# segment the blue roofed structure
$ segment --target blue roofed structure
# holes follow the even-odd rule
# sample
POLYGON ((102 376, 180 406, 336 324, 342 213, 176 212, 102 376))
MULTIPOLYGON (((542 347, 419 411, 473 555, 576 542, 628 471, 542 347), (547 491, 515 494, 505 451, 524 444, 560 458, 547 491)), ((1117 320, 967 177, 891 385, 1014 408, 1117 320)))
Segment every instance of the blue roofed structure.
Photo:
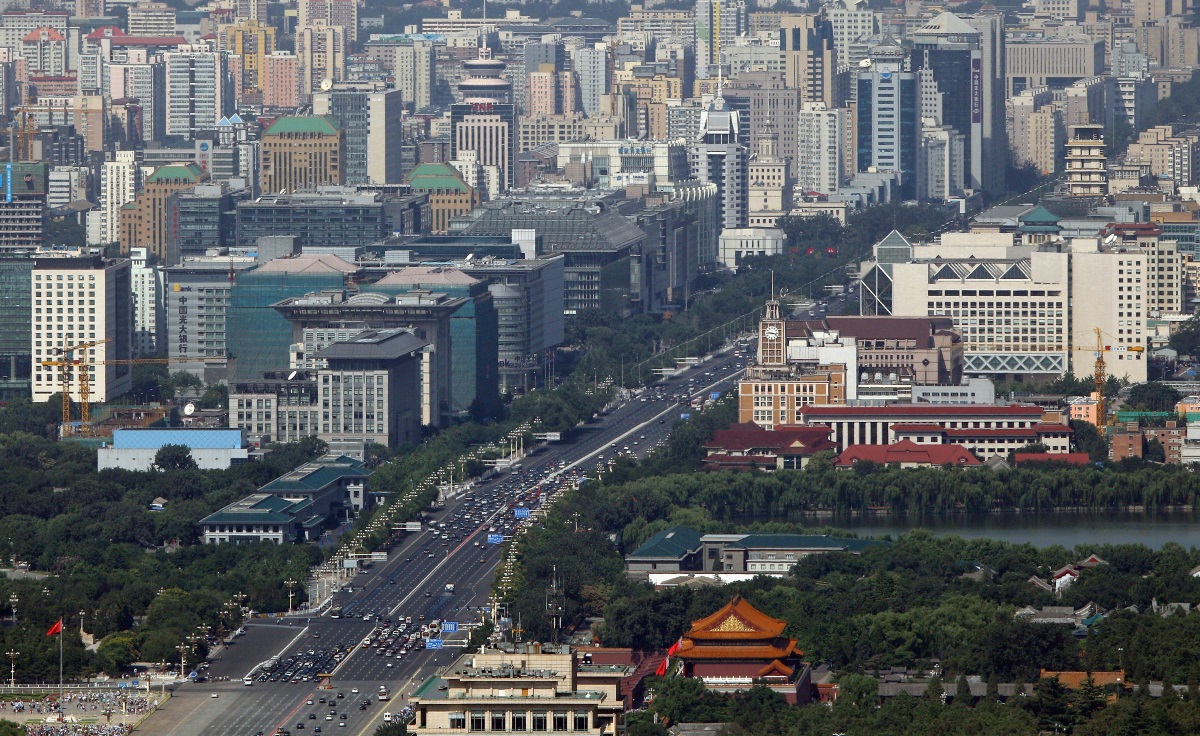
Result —
POLYGON ((125 428, 114 430, 111 444, 98 449, 97 460, 98 470, 119 469, 134 471, 154 470, 155 456, 162 447, 168 445, 181 445, 189 448, 191 457, 202 470, 225 469, 236 463, 247 462, 249 451, 244 430, 220 428, 125 428))

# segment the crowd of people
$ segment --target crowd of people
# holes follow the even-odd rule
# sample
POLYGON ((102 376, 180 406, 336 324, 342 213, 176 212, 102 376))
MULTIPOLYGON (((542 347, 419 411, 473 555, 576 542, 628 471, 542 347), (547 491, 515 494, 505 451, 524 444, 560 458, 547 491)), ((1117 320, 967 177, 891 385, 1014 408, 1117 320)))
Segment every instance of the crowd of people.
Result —
POLYGON ((66 723, 44 724, 25 724, 26 731, 28 736, 125 736, 132 730, 132 726, 124 724, 76 724, 66 723))
MULTIPOLYGON (((63 697, 63 714, 94 713, 101 714, 108 710, 116 714, 140 715, 149 712, 153 705, 149 698, 142 696, 123 697, 119 692, 108 691, 66 692, 63 697)), ((58 696, 53 695, 35 700, 0 701, 0 713, 9 712, 16 714, 55 714, 60 712, 58 696)))

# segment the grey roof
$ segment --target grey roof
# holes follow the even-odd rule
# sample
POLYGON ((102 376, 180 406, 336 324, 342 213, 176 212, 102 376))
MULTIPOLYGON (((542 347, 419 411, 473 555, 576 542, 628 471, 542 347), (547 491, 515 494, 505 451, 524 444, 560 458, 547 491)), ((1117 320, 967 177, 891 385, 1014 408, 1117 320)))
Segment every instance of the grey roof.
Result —
POLYGON ((489 202, 465 216, 468 221, 462 235, 486 235, 510 237, 513 229, 534 228, 541 242, 539 252, 591 251, 619 251, 645 240, 646 234, 618 212, 599 202, 582 202, 565 199, 538 198, 526 200, 505 200, 489 202))
POLYGON ((366 468, 362 462, 346 456, 337 456, 327 455, 293 469, 286 474, 270 482, 258 490, 262 492, 275 493, 307 493, 320 491, 345 478, 368 478, 372 471, 366 468))
POLYGON ((225 524, 288 524, 293 522, 303 513, 307 514, 312 506, 312 500, 291 501, 268 493, 255 493, 228 505, 220 510, 200 520, 200 525, 225 524))
POLYGON ((388 330, 367 330, 346 341, 335 343, 317 353, 315 357, 328 360, 332 359, 361 360, 394 360, 425 347, 430 344, 406 329, 390 329, 388 330))
POLYGON ((852 551, 860 551, 870 546, 889 545, 890 543, 882 541, 832 537, 824 535, 775 534, 759 533, 747 535, 741 539, 728 545, 729 548, 796 549, 822 549, 852 551))

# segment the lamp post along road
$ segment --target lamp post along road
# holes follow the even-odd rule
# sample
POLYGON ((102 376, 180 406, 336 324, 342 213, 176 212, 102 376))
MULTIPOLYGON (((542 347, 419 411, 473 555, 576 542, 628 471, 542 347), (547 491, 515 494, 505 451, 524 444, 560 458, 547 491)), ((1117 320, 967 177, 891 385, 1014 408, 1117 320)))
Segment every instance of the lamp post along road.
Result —
POLYGON ((10 660, 10 689, 15 689, 15 659, 20 656, 20 652, 14 650, 10 650, 6 653, 10 660))

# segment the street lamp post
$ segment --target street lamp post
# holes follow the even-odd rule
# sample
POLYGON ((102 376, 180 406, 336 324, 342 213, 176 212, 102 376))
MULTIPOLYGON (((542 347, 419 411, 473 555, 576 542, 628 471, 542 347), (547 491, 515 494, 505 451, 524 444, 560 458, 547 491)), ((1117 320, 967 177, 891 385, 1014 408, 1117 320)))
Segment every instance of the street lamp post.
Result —
POLYGON ((181 658, 180 667, 180 679, 185 679, 185 672, 186 654, 189 648, 186 642, 179 644, 176 648, 179 653, 181 658))
POLYGON ((293 612, 294 586, 297 584, 295 580, 290 578, 284 582, 288 587, 289 591, 288 595, 289 599, 289 604, 288 613, 290 616, 293 612))
POLYGON ((11 612, 11 619, 13 624, 15 624, 17 620, 17 604, 20 602, 18 597, 15 593, 11 593, 8 600, 9 600, 11 612))
POLYGON ((11 649, 6 653, 10 660, 10 688, 15 690, 15 659, 20 656, 20 652, 11 649))

